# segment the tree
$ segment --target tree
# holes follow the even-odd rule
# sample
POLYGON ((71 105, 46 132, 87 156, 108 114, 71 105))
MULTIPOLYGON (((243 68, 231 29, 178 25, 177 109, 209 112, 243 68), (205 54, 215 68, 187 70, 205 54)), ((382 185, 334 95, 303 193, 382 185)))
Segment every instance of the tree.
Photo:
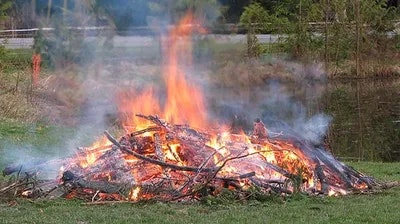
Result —
POLYGON ((115 27, 119 30, 125 30, 130 27, 137 26, 143 26, 147 25, 147 16, 149 12, 149 6, 147 0, 122 0, 118 1, 102 0, 96 0, 93 6, 96 13, 101 13, 105 15, 114 23, 115 27))
POLYGON ((247 31, 247 51, 249 57, 259 57, 263 52, 262 46, 258 42, 258 38, 257 40, 256 34, 262 32, 267 24, 269 15, 267 11, 258 3, 253 3, 248 6, 246 6, 244 11, 240 18, 240 23, 246 27, 247 31))
POLYGON ((201 21, 204 25, 208 25, 214 23, 221 14, 221 6, 217 0, 204 0, 200 1, 196 0, 177 0, 179 1, 169 0, 165 1, 161 0, 152 0, 148 1, 150 12, 149 14, 156 18, 160 19, 164 19, 167 23, 172 24, 177 22, 189 11, 191 11, 197 19, 201 21))
POLYGON ((0 0, 0 21, 6 19, 8 16, 7 12, 11 7, 13 3, 13 1, 11 0, 0 0))

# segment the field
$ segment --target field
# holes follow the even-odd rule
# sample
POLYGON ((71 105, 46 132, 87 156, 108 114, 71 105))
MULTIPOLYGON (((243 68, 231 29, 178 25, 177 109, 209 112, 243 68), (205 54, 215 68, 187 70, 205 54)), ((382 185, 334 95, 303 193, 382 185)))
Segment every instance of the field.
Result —
MULTIPOLYGON (((17 198, 10 200, 0 197, 0 223, 131 223, 398 223, 400 219, 400 214, 397 210, 400 196, 400 188, 395 188, 372 194, 340 196, 342 197, 308 196, 299 193, 288 197, 278 196, 270 196, 244 201, 237 201, 228 197, 206 198, 201 201, 189 204, 179 203, 142 202, 134 203, 119 203, 104 205, 87 205, 78 200, 68 200, 60 198, 52 200, 37 200, 33 201, 22 198, 17 198)), ((47 101, 30 102, 32 95, 28 91, 30 70, 23 63, 16 69, 11 65, 2 71, 0 85, 0 170, 8 164, 14 162, 13 152, 17 151, 23 154, 24 150, 36 155, 58 155, 70 145, 64 144, 66 140, 76 135, 78 131, 73 121, 56 123, 57 119, 67 117, 71 114, 78 113, 76 105, 80 105, 80 90, 68 93, 68 89, 61 89, 57 95, 50 99, 46 88, 39 90, 41 99, 47 101), (42 117, 43 110, 55 103, 64 105, 60 110, 66 114, 55 116, 50 121, 42 117)), ((400 163, 354 162, 348 163, 357 169, 382 181, 400 181, 400 163)), ((238 67, 236 63, 214 65, 216 70, 220 74, 219 78, 228 86, 236 84, 242 80, 233 79, 230 74, 237 72, 243 74, 247 71, 248 67, 244 65, 238 67)), ((140 70, 135 70, 128 66, 126 70, 133 70, 128 75, 142 75, 151 80, 147 73, 140 74, 140 70)), ((270 65, 261 71, 279 70, 284 69, 270 65)), ((0 186, 4 186, 8 178, 0 176, 0 186)), ((62 84, 75 85, 66 78, 62 84)), ((67 77, 75 71, 70 70, 63 75, 67 77)), ((43 78, 54 77, 54 74, 46 74, 43 78)), ((81 137, 89 139, 94 137, 89 134, 81 137)), ((267 77, 275 75, 259 72, 267 77)), ((73 144, 73 147, 82 146, 73 144)), ((259 77, 260 81, 265 77, 259 77)), ((225 53, 221 51, 219 55, 225 53)))

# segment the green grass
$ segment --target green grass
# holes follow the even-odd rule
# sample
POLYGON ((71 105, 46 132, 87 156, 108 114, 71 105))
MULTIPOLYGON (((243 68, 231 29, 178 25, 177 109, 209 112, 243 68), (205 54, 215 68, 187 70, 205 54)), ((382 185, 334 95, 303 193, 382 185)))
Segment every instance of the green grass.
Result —
POLYGON ((208 205, 200 203, 188 204, 156 203, 123 204, 105 205, 84 205, 79 201, 74 200, 70 201, 61 199, 31 202, 27 200, 19 199, 13 206, 5 205, 0 205, 0 223, 397 223, 400 218, 400 213, 396 212, 400 195, 400 189, 393 189, 374 195, 356 195, 337 198, 323 197, 311 197, 299 196, 290 198, 284 201, 273 200, 264 202, 251 201, 243 204, 235 202, 213 205, 208 205))
POLYGON ((31 66, 32 56, 32 50, 28 49, 14 49, 12 50, 7 50, 2 53, 0 53, 0 71, 4 72, 5 73, 11 73, 29 68, 31 66))
POLYGON ((66 146, 60 145, 68 139, 73 136, 74 132, 73 128, 61 126, 55 126, 42 123, 35 123, 23 122, 7 119, 0 119, 0 168, 1 170, 8 164, 12 163, 19 154, 27 156, 37 156, 41 157, 43 155, 50 157, 62 153, 66 146))

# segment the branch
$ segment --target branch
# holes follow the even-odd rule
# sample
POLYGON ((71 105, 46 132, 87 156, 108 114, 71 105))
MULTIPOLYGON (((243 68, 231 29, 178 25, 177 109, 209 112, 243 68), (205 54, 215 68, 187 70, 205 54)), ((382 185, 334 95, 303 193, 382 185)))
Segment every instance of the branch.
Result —
POLYGON ((120 149, 125 153, 135 156, 137 158, 148 162, 154 164, 164 167, 166 167, 170 168, 174 170, 186 171, 197 172, 214 172, 214 171, 219 169, 219 167, 207 168, 199 169, 198 167, 184 166, 180 166, 164 162, 144 156, 133 151, 128 149, 127 147, 122 145, 113 137, 106 131, 104 133, 109 140, 120 149))

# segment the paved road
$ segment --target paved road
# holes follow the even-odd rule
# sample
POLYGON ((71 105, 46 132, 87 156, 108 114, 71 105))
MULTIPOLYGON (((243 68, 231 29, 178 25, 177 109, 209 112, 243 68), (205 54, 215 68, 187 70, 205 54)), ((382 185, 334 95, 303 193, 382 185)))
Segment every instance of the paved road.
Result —
MULTIPOLYGON (((157 40, 153 37, 149 36, 115 36, 113 39, 114 47, 131 47, 146 46, 154 44, 157 44, 157 40)), ((7 49, 28 49, 32 47, 33 43, 33 38, 19 38, 1 39, 0 37, 0 43, 4 44, 7 49)), ((246 43, 246 35, 242 34, 232 35, 210 35, 212 34, 206 36, 213 39, 217 42, 222 43, 246 43)), ((261 43, 269 43, 277 41, 279 35, 256 35, 261 43)), ((103 37, 98 38, 94 37, 87 37, 88 40, 98 41, 100 43, 104 42, 105 38, 103 37)))

